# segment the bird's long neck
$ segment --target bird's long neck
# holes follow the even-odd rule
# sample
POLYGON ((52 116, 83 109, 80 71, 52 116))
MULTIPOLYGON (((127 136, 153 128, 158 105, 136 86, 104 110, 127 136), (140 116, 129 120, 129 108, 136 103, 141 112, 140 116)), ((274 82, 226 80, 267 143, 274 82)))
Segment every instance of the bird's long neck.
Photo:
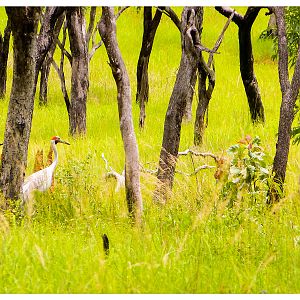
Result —
POLYGON ((55 168, 58 162, 58 155, 57 148, 55 142, 56 141, 51 141, 51 146, 54 153, 54 159, 51 165, 54 167, 52 168, 55 168))

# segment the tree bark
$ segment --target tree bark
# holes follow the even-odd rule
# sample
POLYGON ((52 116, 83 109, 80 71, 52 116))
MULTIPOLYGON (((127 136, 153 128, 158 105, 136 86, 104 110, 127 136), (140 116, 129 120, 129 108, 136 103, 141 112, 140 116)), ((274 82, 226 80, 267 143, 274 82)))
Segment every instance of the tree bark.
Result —
POLYGON ((133 126, 131 98, 130 83, 128 75, 118 44, 116 34, 116 22, 113 7, 102 7, 102 16, 99 25, 99 31, 107 52, 113 76, 115 80, 118 92, 117 97, 121 133, 124 145, 125 155, 125 182, 126 196, 129 214, 135 222, 140 223, 141 221, 142 207, 142 198, 140 188, 139 157, 137 144, 133 126))
MULTIPOLYGON (((208 124, 208 107, 215 85, 215 70, 213 61, 214 61, 213 55, 217 51, 221 44, 225 33, 235 13, 232 13, 229 17, 222 30, 215 44, 212 52, 210 53, 207 64, 205 62, 201 53, 198 68, 198 74, 199 79, 198 86, 198 99, 199 99, 197 107, 196 114, 194 129, 194 145, 201 145, 203 141, 204 132, 208 124), (205 113, 206 115, 206 123, 205 120, 205 113)), ((201 30, 201 28, 198 29, 201 30)))
POLYGON ((285 179, 290 144, 291 132, 291 128, 294 117, 294 107, 299 92, 300 84, 300 41, 298 45, 298 50, 297 59, 291 84, 289 80, 288 65, 288 54, 287 41, 286 28, 284 16, 284 7, 275 7, 275 12, 278 31, 278 67, 279 77, 282 95, 282 101, 280 111, 280 115, 278 131, 278 137, 276 145, 276 151, 273 164, 273 172, 274 176, 273 178, 275 185, 272 184, 269 191, 269 195, 267 203, 271 204, 279 201, 283 191, 283 187, 285 179))
POLYGON ((38 18, 40 9, 36 7, 6 7, 6 11, 9 19, 10 19, 13 38, 14 59, 13 72, 13 80, 6 124, 4 142, 2 154, 1 177, 0 186, 4 194, 5 198, 16 199, 19 197, 22 182, 24 177, 27 161, 27 155, 34 103, 34 95, 35 91, 34 84, 36 68, 35 58, 37 51, 37 39, 36 41, 38 22, 38 18))
POLYGON ((40 70, 40 82, 39 101, 39 105, 43 106, 47 104, 48 102, 48 81, 49 75, 54 53, 56 49, 56 41, 58 37, 65 18, 65 14, 62 13, 58 18, 54 28, 53 35, 53 40, 47 55, 46 56, 40 70))
POLYGON ((88 70, 89 63, 86 34, 86 28, 84 12, 82 7, 78 7, 76 8, 69 8, 67 11, 67 20, 70 44, 70 48, 72 56, 72 64, 71 87, 71 96, 70 119, 70 126, 69 130, 71 135, 82 135, 86 134, 86 108, 87 94, 89 85, 88 70))
MULTIPOLYGON (((198 69, 198 93, 199 101, 197 107, 195 120, 194 131, 194 144, 197 145, 201 145, 203 141, 204 132, 206 127, 205 118, 205 114, 207 111, 211 95, 208 94, 206 88, 207 77, 207 73, 203 68, 199 66, 198 69)), ((214 81, 213 84, 214 86, 214 81)))
POLYGON ((186 106, 184 110, 184 117, 185 121, 190 122, 192 119, 192 105, 193 99, 195 92, 195 87, 197 79, 197 71, 196 71, 192 78, 191 82, 191 86, 189 90, 189 93, 186 100, 186 106))
POLYGON ((42 22, 40 31, 38 36, 37 45, 38 43, 38 48, 35 59, 36 60, 35 85, 35 89, 37 84, 38 76, 39 72, 46 56, 53 42, 53 33, 56 22, 60 15, 64 12, 65 8, 63 7, 46 7, 46 9, 44 17, 42 22))
POLYGON ((11 28, 9 20, 8 19, 6 27, 4 31, 4 35, 3 38, 0 32, 0 99, 2 99, 5 97, 6 91, 7 71, 7 63, 9 51, 9 45, 11 33, 11 28))
MULTIPOLYGON (((254 22, 261 8, 262 7, 249 7, 244 17, 236 12, 234 14, 233 21, 238 27, 239 47, 240 67, 240 71, 243 82, 244 88, 247 96, 248 102, 251 118, 253 123, 265 123, 264 109, 256 77, 254 73, 254 68, 253 64, 254 62, 252 49, 251 34, 251 29, 254 22)), ((216 10, 224 16, 229 17, 233 12, 232 8, 224 7, 216 7, 216 10)))
POLYGON ((145 109, 145 103, 148 102, 149 92, 148 72, 148 68, 150 56, 152 49, 156 31, 160 22, 162 13, 161 10, 157 9, 154 17, 152 19, 152 7, 144 7, 144 28, 142 46, 141 48, 137 66, 137 85, 136 102, 140 104, 140 108, 139 127, 143 129, 146 116, 145 109))
POLYGON ((201 52, 201 48, 199 36, 200 32, 196 29, 202 26, 196 26, 196 23, 202 24, 203 18, 203 7, 184 7, 181 18, 181 36, 182 52, 179 70, 177 75, 176 80, 169 104, 165 119, 163 140, 160 155, 159 165, 157 177, 159 182, 154 193, 154 200, 162 204, 165 204, 172 188, 176 163, 180 141, 180 136, 182 120, 186 104, 186 100, 189 94, 194 74, 195 74, 201 52))

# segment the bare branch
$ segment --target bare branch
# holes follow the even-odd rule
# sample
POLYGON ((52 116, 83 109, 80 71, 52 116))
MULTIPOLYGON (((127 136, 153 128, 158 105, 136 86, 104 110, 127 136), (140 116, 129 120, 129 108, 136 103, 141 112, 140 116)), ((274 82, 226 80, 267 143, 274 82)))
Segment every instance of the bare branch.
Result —
POLYGON ((87 32, 86 37, 86 41, 87 45, 89 44, 94 28, 96 12, 96 7, 91 7, 90 14, 89 26, 87 32))
POLYGON ((94 45, 93 46, 90 52, 89 53, 89 58, 88 56, 89 61, 91 60, 97 49, 101 47, 103 43, 102 39, 100 42, 94 45))
POLYGON ((64 98, 66 106, 68 113, 70 112, 70 106, 71 106, 67 90, 65 80, 64 72, 62 68, 60 67, 58 67, 57 63, 53 60, 53 57, 51 62, 54 68, 58 74, 59 78, 60 78, 61 88, 64 98))
POLYGON ((190 153, 192 155, 204 157, 211 157, 216 161, 220 158, 212 153, 208 152, 200 153, 202 152, 197 152, 193 150, 189 149, 186 150, 181 152, 178 152, 178 156, 188 155, 190 153))
POLYGON ((122 174, 120 174, 113 169, 109 164, 107 160, 104 155, 104 153, 102 153, 101 157, 104 161, 105 163, 105 167, 108 172, 108 173, 105 174, 105 178, 110 178, 112 177, 116 179, 117 180, 117 184, 115 190, 115 192, 118 192, 120 188, 125 186, 125 170, 122 171, 122 174))
MULTIPOLYGON (((227 29, 234 15, 235 12, 234 9, 227 21, 221 33, 214 46, 212 50, 216 52, 220 46, 222 42, 225 32, 227 29)), ((210 69, 213 60, 213 56, 214 52, 210 53, 207 65, 210 69)))
POLYGON ((64 54, 68 59, 71 65, 72 65, 72 57, 70 53, 66 50, 62 42, 58 39, 56 40, 57 42, 57 44, 61 50, 62 50, 64 54))
MULTIPOLYGON (((95 35, 99 26, 100 19, 99 21, 95 27, 95 28, 92 35, 92 49, 90 50, 88 58, 89 60, 90 61, 94 55, 97 49, 101 47, 103 43, 103 42, 101 39, 96 45, 95 40, 95 35)), ((116 21, 120 16, 129 6, 124 6, 126 7, 121 8, 119 12, 115 15, 116 21)))
POLYGON ((124 11, 128 8, 130 7, 128 6, 124 6, 126 7, 121 8, 118 12, 115 17, 116 19, 117 20, 124 11))
POLYGON ((156 8, 159 10, 170 18, 176 26, 181 33, 181 22, 176 13, 168 6, 162 8, 158 7, 156 8))
POLYGON ((239 26, 241 25, 244 19, 244 17, 235 11, 231 8, 230 7, 220 6, 221 7, 216 6, 215 8, 219 13, 228 18, 230 17, 233 12, 234 14, 234 15, 232 19, 234 23, 235 23, 239 26))

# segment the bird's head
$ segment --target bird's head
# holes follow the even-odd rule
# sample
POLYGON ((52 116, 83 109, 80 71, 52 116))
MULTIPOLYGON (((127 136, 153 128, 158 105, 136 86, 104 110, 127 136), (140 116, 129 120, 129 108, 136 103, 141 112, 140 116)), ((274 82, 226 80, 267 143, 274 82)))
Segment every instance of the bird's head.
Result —
POLYGON ((58 136, 53 136, 51 139, 51 141, 54 141, 56 145, 58 143, 63 143, 69 145, 71 144, 69 143, 68 142, 63 140, 58 136))

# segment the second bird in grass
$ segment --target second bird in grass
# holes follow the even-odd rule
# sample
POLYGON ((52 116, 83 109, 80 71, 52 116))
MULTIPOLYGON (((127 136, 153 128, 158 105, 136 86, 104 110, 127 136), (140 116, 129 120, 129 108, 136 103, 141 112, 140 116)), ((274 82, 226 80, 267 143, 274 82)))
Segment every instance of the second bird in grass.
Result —
POLYGON ((51 138, 51 147, 54 153, 54 159, 51 165, 41 170, 34 173, 25 179, 24 183, 23 183, 21 191, 22 193, 22 201, 23 203, 29 200, 33 192, 37 190, 43 192, 48 190, 51 186, 53 175, 58 162, 58 154, 56 144, 60 143, 64 143, 65 144, 70 145, 68 142, 64 141, 59 137, 55 136, 51 138))

